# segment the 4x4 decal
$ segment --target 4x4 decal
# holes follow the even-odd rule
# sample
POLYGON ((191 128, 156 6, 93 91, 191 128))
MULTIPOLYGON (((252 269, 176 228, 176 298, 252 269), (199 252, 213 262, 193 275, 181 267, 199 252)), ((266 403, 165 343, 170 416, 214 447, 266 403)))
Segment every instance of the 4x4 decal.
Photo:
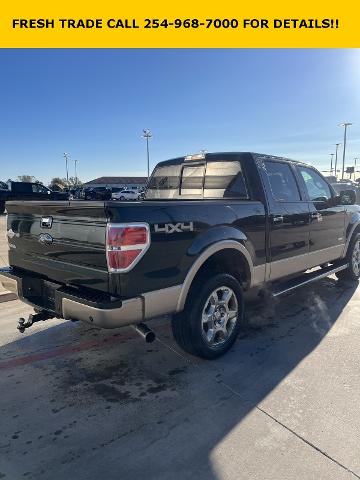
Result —
POLYGON ((193 222, 181 222, 174 224, 170 223, 160 224, 154 224, 154 229, 156 233, 163 233, 170 234, 175 232, 179 233, 187 231, 192 231, 194 230, 193 226, 193 222))

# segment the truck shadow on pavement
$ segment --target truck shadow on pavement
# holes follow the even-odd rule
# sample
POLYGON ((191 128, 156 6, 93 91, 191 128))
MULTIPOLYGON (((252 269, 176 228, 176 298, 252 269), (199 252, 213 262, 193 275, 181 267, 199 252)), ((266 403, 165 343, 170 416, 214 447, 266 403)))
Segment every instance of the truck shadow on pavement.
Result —
MULTIPOLYGON (((153 327, 159 338, 154 344, 146 345, 132 330, 100 331, 84 324, 68 322, 43 329, 35 327, 17 340, 0 348, 0 402, 2 425, 0 436, 0 479, 99 479, 190 479, 250 478, 251 472, 259 478, 279 478, 279 471, 267 477, 262 455, 272 455, 275 463, 288 445, 291 428, 276 419, 275 428, 271 423, 273 416, 262 403, 280 384, 284 386, 283 403, 288 402, 286 380, 290 373, 313 352, 328 333, 354 294, 356 287, 338 283, 330 277, 280 299, 248 305, 249 326, 242 334, 229 353, 216 361, 203 361, 183 353, 174 342, 166 319, 155 320, 153 327), (260 422, 254 422, 254 412, 263 417, 260 422)), ((297 387, 299 395, 307 391, 307 378, 303 378, 297 387)), ((297 478, 303 478, 300 470, 297 478)))

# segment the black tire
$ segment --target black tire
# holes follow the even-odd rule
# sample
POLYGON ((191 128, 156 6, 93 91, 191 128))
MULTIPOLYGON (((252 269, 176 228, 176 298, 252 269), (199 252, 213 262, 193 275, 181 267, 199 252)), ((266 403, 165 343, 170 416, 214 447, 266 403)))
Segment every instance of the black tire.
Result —
MULTIPOLYGON (((207 359, 213 359, 222 355, 230 349, 235 341, 243 323, 244 311, 244 304, 242 291, 240 283, 231 275, 227 274, 217 274, 207 280, 204 277, 193 285, 189 294, 184 311, 173 316, 172 321, 172 329, 174 337, 181 348, 191 354, 207 359), (207 306, 214 307, 209 300, 215 291, 218 299, 218 292, 231 295, 229 302, 232 302, 233 310, 224 313, 224 319, 213 320, 215 315, 222 315, 223 312, 216 311, 212 314, 206 313, 207 318, 212 317, 211 321, 214 326, 214 328, 204 325, 202 319, 203 313, 207 306), (214 345, 207 338, 208 334, 214 337, 214 345), (223 331, 229 327, 228 336, 225 338, 223 331), (229 314, 234 315, 235 310, 238 314, 231 318, 229 314), (227 322, 225 325, 220 322, 227 322), (216 330, 219 326, 220 330, 216 330), (206 333, 206 326, 208 329, 206 333)), ((224 302, 219 298, 219 304, 224 302)))
POLYGON ((120 201, 124 201, 125 199, 124 195, 123 197, 122 195, 120 198, 120 201))
POLYGON ((360 275, 360 233, 356 233, 353 237, 348 248, 346 259, 349 265, 347 269, 336 273, 336 275, 339 280, 352 281, 359 281, 360 275))
POLYGON ((0 202, 0 214, 3 214, 5 211, 5 204, 4 202, 0 202))

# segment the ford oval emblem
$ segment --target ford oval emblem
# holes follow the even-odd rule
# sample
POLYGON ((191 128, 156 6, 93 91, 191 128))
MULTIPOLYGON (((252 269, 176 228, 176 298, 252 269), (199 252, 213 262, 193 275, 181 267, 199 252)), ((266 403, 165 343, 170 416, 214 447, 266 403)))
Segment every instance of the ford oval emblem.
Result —
POLYGON ((39 242, 44 245, 51 245, 53 242, 53 237, 49 234, 41 234, 39 237, 39 242))

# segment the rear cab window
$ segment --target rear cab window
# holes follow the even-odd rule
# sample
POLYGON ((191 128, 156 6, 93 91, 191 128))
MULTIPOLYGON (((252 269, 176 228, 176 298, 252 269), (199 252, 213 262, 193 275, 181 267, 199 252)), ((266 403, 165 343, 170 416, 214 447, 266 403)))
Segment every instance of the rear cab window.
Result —
POLYGON ((203 190, 204 179, 205 171, 205 164, 201 165, 189 166, 185 165, 182 169, 180 187, 180 196, 193 195, 198 195, 202 196, 203 190))
POLYGON ((160 164, 154 171, 150 179, 146 194, 146 199, 217 199, 225 198, 242 199, 244 200, 249 199, 249 195, 245 177, 240 160, 224 159, 219 156, 219 159, 210 159, 205 161, 193 163, 182 159, 174 160, 174 163, 160 164))
POLYGON ((211 161, 207 163, 204 188, 204 198, 235 198, 248 199, 249 195, 241 165, 239 161, 217 161, 211 162, 211 161))

